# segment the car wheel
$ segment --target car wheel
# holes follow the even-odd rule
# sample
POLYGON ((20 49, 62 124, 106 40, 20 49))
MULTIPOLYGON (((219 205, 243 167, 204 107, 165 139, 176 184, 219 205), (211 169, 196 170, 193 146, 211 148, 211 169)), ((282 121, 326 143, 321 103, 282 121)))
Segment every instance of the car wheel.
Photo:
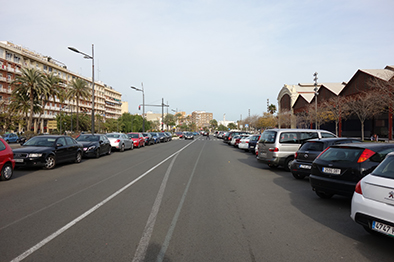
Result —
POLYGON ((0 180, 8 180, 12 177, 13 173, 12 165, 9 163, 5 163, 1 171, 0 180))
POLYGON ((301 180, 305 178, 305 175, 301 175, 296 173, 292 173, 293 177, 297 179, 301 180))
POLYGON ((112 151, 111 145, 108 150, 107 155, 111 155, 112 151))
POLYGON ((49 155, 45 160, 44 169, 48 169, 47 170, 54 168, 56 164, 56 160, 54 155, 49 155))
POLYGON ((76 156, 75 163, 80 163, 82 159, 82 153, 81 152, 77 152, 76 156))
POLYGON ((284 168, 286 171, 290 171, 291 170, 291 166, 292 162, 294 159, 293 157, 288 157, 285 162, 284 164, 284 168))
POLYGON ((328 199, 333 198, 331 197, 335 194, 328 193, 321 191, 316 191, 316 193, 320 198, 324 199, 328 199))
POLYGON ((125 146, 126 145, 122 144, 120 150, 120 152, 124 152, 125 148, 125 146))
POLYGON ((95 154, 95 158, 99 158, 100 156, 100 148, 97 148, 95 154))
POLYGON ((131 149, 132 151, 134 148, 134 144, 132 142, 131 149))

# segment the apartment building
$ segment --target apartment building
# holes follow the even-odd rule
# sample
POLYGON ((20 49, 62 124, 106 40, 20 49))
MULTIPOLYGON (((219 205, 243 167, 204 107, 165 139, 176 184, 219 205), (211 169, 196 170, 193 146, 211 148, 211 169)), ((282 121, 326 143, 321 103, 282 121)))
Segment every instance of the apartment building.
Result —
POLYGON ((213 113, 208 113, 204 111, 196 111, 192 112, 192 122, 196 124, 197 128, 201 128, 208 127, 211 120, 213 120, 213 113))
MULTIPOLYGON (((90 89, 91 87, 92 79, 87 77, 82 76, 67 69, 65 64, 52 58, 53 57, 43 55, 7 41, 0 41, 0 101, 6 104, 10 104, 12 91, 13 87, 9 84, 21 73, 21 68, 34 68, 45 74, 53 73, 62 79, 64 83, 62 87, 67 88, 74 78, 80 78, 88 82, 90 89)), ((100 81, 95 81, 94 87, 95 91, 94 96, 95 115, 101 115, 105 119, 113 118, 116 119, 121 116, 121 98, 122 94, 100 81)), ((48 122, 55 119, 57 114, 61 112, 72 113, 77 111, 76 99, 61 101, 56 97, 55 102, 51 101, 46 104, 44 108, 44 112, 42 116, 43 120, 38 128, 41 132, 45 132, 48 122)), ((79 111, 91 114, 92 110, 92 97, 79 102, 79 111)), ((34 124, 36 128, 38 115, 34 115, 34 124)))

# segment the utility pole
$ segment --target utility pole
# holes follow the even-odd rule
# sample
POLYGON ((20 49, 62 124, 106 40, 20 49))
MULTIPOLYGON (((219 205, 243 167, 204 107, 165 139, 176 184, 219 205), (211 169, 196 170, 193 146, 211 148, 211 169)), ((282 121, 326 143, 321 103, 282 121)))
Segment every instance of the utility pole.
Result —
POLYGON ((318 124, 318 120, 317 103, 317 96, 319 95, 318 90, 317 84, 318 76, 317 78, 318 73, 316 72, 313 74, 314 78, 314 83, 315 99, 315 109, 316 113, 315 118, 315 129, 318 129, 317 122, 318 124))

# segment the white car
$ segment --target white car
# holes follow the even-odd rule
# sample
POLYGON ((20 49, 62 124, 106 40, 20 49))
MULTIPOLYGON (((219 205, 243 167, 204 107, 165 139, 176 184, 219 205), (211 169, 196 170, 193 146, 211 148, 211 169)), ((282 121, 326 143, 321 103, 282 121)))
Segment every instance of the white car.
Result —
POLYGON ((351 218, 356 222, 360 224, 370 233, 375 233, 377 232, 394 237, 394 153, 390 153, 376 168, 372 173, 366 176, 358 182, 352 199, 351 210, 351 218))
POLYGON ((242 149, 246 151, 249 151, 249 144, 250 136, 248 135, 246 136, 245 136, 241 138, 239 143, 238 146, 239 149, 242 149))
POLYGON ((134 148, 133 141, 125 134, 121 133, 117 133, 113 132, 115 133, 108 133, 106 134, 111 144, 112 149, 116 149, 122 152, 126 149, 132 149, 134 148))

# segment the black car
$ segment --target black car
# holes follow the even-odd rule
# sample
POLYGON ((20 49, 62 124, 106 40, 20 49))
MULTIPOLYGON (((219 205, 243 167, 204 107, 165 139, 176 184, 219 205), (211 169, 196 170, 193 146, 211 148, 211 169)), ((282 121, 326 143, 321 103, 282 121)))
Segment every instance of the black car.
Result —
POLYGON ((13 150, 16 167, 30 167, 41 166, 47 169, 53 169, 57 163, 68 162, 73 162, 80 163, 82 158, 83 152, 82 145, 72 138, 68 136, 60 135, 47 135, 43 136, 37 136, 33 137, 24 143, 22 147, 13 150))
POLYGON ((191 132, 185 132, 184 131, 183 136, 185 140, 190 139, 194 139, 194 134, 191 132))
POLYGON ((309 178, 312 188, 320 198, 330 198, 335 194, 351 197, 359 180, 374 170, 385 157, 389 153, 394 151, 394 144, 388 143, 354 143, 350 144, 335 145, 328 148, 312 162, 311 174, 309 178))
POLYGON ((320 138, 316 139, 311 139, 306 141, 298 150, 294 156, 294 161, 292 162, 290 170, 296 179, 304 179, 305 177, 310 175, 311 171, 312 163, 319 154, 323 151, 330 146, 338 144, 353 143, 360 143, 362 140, 351 138, 320 138))
POLYGON ((163 142, 168 142, 169 140, 168 136, 166 135, 162 132, 158 132, 157 134, 160 139, 161 144, 163 142))
POLYGON ((160 143, 160 136, 159 138, 158 133, 154 132, 152 132, 148 133, 152 136, 152 140, 153 140, 155 144, 160 143))
POLYGON ((145 145, 149 145, 147 146, 155 144, 155 140, 154 139, 150 133, 142 133, 143 136, 145 140, 145 145))
POLYGON ((164 132, 164 134, 168 137, 168 141, 172 141, 172 134, 169 132, 164 132))
POLYGON ((254 154, 255 154, 255 150, 256 144, 257 144, 259 139, 260 139, 260 135, 253 135, 251 136, 250 137, 248 147, 249 152, 253 153, 254 154))
POLYGON ((110 155, 111 153, 111 144, 106 135, 100 134, 82 134, 75 140, 79 143, 82 144, 83 148, 83 152, 85 157, 92 157, 99 158, 101 155, 106 154, 110 155))

